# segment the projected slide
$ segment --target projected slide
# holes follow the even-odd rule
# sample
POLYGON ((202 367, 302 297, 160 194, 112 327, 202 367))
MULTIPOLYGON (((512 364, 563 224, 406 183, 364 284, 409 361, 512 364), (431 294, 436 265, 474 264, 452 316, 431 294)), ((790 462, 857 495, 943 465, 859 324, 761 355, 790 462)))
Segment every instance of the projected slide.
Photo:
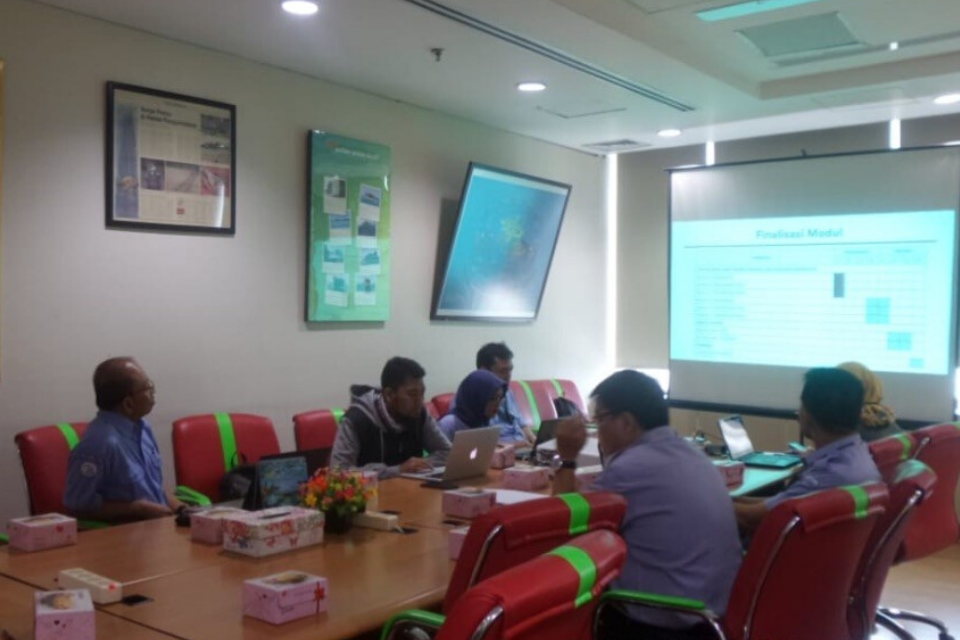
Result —
POLYGON ((810 367, 852 360, 869 362, 872 369, 892 372, 946 374, 951 360, 949 343, 953 284, 955 212, 946 210, 867 214, 694 221, 674 221, 671 231, 671 360, 810 367))

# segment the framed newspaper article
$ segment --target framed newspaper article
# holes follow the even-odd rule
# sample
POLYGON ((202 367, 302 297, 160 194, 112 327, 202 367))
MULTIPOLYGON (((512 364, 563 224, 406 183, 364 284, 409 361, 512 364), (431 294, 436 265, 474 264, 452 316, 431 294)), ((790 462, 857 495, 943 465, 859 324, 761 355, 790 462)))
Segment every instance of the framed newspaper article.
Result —
POLYGON ((151 229, 204 232, 231 235, 235 233, 236 147, 236 109, 233 105, 110 81, 107 85, 106 173, 106 226, 133 229, 151 229))

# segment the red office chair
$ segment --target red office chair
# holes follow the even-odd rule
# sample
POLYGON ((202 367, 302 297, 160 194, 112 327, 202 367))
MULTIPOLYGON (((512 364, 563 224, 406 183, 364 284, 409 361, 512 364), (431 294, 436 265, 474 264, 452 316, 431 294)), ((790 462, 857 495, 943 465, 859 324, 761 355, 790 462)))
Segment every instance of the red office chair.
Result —
POLYGON ((432 404, 440 418, 444 417, 449 411, 451 404, 452 406, 456 393, 444 393, 435 396, 430 400, 430 404, 432 404))
POLYGON ((447 590, 443 610, 449 612, 467 589, 484 580, 541 554, 589 531, 602 530, 618 531, 626 510, 626 500, 618 494, 603 492, 585 494, 573 493, 498 507, 474 519, 462 547, 447 590))
POLYGON ((543 420, 556 419, 557 415, 553 400, 558 394, 551 380, 543 380, 523 381, 513 380, 510 385, 518 406, 525 419, 529 418, 534 430, 539 429, 540 424, 543 420))
POLYGON ((913 457, 915 450, 914 441, 909 434, 905 433, 873 441, 868 444, 871 455, 884 481, 890 484, 900 463, 913 457))
POLYGON ((439 629, 435 640, 587 640, 590 635, 590 626, 599 594, 619 574, 626 557, 625 543, 614 532, 599 530, 583 535, 543 555, 538 556, 477 584, 462 595, 447 616, 421 611, 406 611, 395 616, 386 623, 381 637, 385 640, 395 640, 399 632, 420 628, 439 629))
POLYGON ((911 636, 896 622, 878 613, 879 600, 890 568, 919 505, 929 498, 937 481, 936 476, 928 466, 916 460, 906 460, 896 466, 888 484, 890 494, 888 508, 875 527, 862 555, 853 585, 848 612, 849 636, 855 640, 869 640, 876 620, 905 640, 911 636))
POLYGON ((428 414, 436 420, 439 420, 442 416, 432 401, 428 401, 424 403, 424 407, 428 414))
MULTIPOLYGON (((896 559, 898 563, 922 558, 947 548, 957 543, 960 532, 954 500, 960 474, 960 425, 946 423, 918 429, 911 433, 916 449, 915 458, 930 467, 937 476, 937 490, 918 507, 905 536, 896 559)), ((908 611, 883 607, 879 610, 886 617, 928 624, 938 629, 940 640, 953 640, 943 622, 919 612, 908 611)))
POLYGON ((339 423, 344 413, 341 408, 315 410, 299 413, 293 416, 295 442, 298 451, 315 449, 332 448, 336 437, 339 423))
POLYGON ((756 532, 733 586, 725 616, 720 618, 699 601, 619 590, 604 595, 600 607, 614 601, 629 602, 643 607, 678 611, 698 617, 712 627, 719 638, 729 640, 789 638, 793 640, 821 640, 848 636, 847 611, 851 585, 864 547, 889 498, 885 484, 874 483, 827 490, 784 501, 769 512, 756 532))
POLYGON ((270 418, 248 414, 218 413, 192 416, 179 419, 173 422, 173 442, 175 471, 177 484, 186 486, 214 501, 219 501, 219 482, 226 473, 240 463, 256 463, 262 456, 278 454, 281 450, 270 418))
POLYGON ((70 452, 79 441, 88 426, 86 422, 64 423, 36 428, 16 434, 15 439, 25 476, 31 515, 55 512, 67 514, 62 502, 65 486, 70 452))

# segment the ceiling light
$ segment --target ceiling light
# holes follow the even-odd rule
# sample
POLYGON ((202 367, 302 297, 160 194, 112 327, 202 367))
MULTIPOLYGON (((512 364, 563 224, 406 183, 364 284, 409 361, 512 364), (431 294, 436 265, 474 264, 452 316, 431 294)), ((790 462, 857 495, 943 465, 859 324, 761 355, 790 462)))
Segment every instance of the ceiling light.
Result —
POLYGON ((524 92, 538 92, 542 91, 546 89, 546 84, 539 82, 522 82, 517 85, 517 90, 524 92))
POLYGON ((284 11, 296 15, 305 16, 317 13, 319 8, 316 2, 305 0, 285 0, 281 5, 284 11))
POLYGON ((891 51, 895 51, 899 49, 899 43, 895 41, 889 43, 888 48, 891 51))
POLYGON ((938 105, 948 105, 955 104, 960 102, 960 93, 954 93, 952 94, 946 94, 935 98, 934 103, 938 105))
POLYGON ((678 129, 665 129, 658 131, 657 135, 661 137, 667 138, 671 138, 676 137, 681 135, 682 131, 678 129))
POLYGON ((695 14, 703 21, 712 22, 736 18, 810 3, 820 0, 750 0, 750 1, 727 5, 711 9, 699 11, 695 14))

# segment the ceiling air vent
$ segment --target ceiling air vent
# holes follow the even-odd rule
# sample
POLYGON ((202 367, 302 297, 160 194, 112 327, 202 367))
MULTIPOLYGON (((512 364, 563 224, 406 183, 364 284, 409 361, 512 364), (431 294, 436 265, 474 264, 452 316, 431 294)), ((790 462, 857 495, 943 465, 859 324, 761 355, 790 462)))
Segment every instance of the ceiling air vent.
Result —
POLYGON ((625 153, 651 147, 653 145, 630 139, 619 139, 610 141, 593 143, 581 145, 586 149, 602 154, 625 153))
POLYGON ((737 33, 764 55, 769 58, 800 55, 854 48, 860 48, 865 46, 849 29, 838 13, 834 12, 795 19, 773 22, 736 31, 737 33))

